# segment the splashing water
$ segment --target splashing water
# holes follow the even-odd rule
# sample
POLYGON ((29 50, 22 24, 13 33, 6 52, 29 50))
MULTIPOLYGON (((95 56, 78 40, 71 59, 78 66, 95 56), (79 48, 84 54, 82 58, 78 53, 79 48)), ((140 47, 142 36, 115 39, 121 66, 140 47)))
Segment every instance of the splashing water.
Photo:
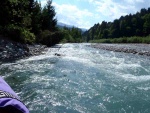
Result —
POLYGON ((150 61, 149 57, 143 56, 124 53, 119 53, 113 52, 87 47, 88 44, 65 44, 63 45, 57 45, 62 47, 60 48, 50 48, 48 52, 45 55, 35 56, 28 59, 20 60, 16 62, 12 63, 2 64, 0 67, 0 73, 25 103, 29 109, 31 113, 149 113, 150 111, 150 61))

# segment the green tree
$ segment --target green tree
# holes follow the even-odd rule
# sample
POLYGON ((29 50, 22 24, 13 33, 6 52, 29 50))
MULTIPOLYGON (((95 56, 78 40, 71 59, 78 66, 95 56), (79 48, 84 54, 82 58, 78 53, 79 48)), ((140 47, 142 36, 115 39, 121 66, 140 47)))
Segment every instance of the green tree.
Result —
POLYGON ((146 14, 143 18, 144 19, 143 30, 145 36, 149 35, 150 33, 150 14, 146 14))
POLYGON ((41 30, 41 25, 42 27, 41 23, 41 19, 42 15, 41 13, 42 7, 41 9, 41 4, 36 1, 35 1, 32 8, 32 17, 31 15, 32 20, 31 27, 32 25, 32 30, 31 30, 35 35, 39 34, 39 33, 41 30))
POLYGON ((54 7, 52 5, 52 0, 48 0, 46 6, 43 8, 42 13, 42 30, 47 30, 54 31, 56 29, 57 19, 56 20, 55 15, 56 15, 54 7))
POLYGON ((11 18, 11 24, 13 24, 17 25, 21 27, 29 27, 31 24, 31 19, 29 11, 29 1, 27 0, 10 0, 10 2, 9 2, 11 6, 10 8, 10 12, 11 11, 9 15, 11 16, 10 20, 11 18))
MULTIPOLYGON (((34 0, 29 0, 29 12, 32 13, 33 12, 34 4, 35 4, 34 0)), ((36 0, 36 2, 37 2, 37 1, 36 0)))
POLYGON ((115 19, 117 20, 114 20, 114 21, 110 28, 111 38, 116 38, 120 37, 120 24, 119 20, 115 19))
POLYGON ((1 0, 0 7, 0 26, 4 27, 4 26, 9 24, 10 22, 10 18, 9 20, 10 16, 9 14, 10 12, 10 5, 9 0, 1 0))
POLYGON ((117 19, 112 22, 108 22, 102 21, 102 23, 98 25, 96 24, 92 27, 86 32, 85 31, 84 36, 86 36, 88 40, 102 39, 105 38, 115 38, 124 37, 141 36, 146 36, 150 34, 150 8, 146 9, 141 9, 141 11, 136 13, 137 14, 130 14, 125 16, 121 16, 120 19, 117 19))

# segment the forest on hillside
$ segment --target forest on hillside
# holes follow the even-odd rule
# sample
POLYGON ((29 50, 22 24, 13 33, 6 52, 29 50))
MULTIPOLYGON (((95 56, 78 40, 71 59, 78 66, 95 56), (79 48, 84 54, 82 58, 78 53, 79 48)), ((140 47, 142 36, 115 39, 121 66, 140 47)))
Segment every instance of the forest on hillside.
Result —
POLYGON ((0 35, 1 35, 10 39, 17 42, 23 43, 27 43, 31 44, 37 42, 43 41, 42 37, 39 38, 40 35, 47 30, 49 31, 49 34, 54 35, 54 33, 58 33, 55 31, 57 31, 56 27, 55 27, 57 23, 57 19, 55 18, 55 14, 56 14, 53 6, 52 5, 52 0, 48 0, 46 5, 42 8, 40 3, 38 1, 30 0, 2 0, 0 6, 0 29, 0 35))
POLYGON ((104 21, 100 24, 96 24, 83 34, 83 32, 78 28, 73 27, 71 28, 64 27, 62 28, 57 27, 57 21, 55 9, 52 5, 53 0, 47 0, 47 3, 42 7, 40 2, 33 0, 2 0, 0 6, 0 36, 9 38, 11 40, 25 44, 32 44, 36 43, 43 44, 49 46, 51 46, 58 43, 69 43, 92 42, 96 42, 119 43, 150 43, 150 8, 146 9, 142 9, 138 12, 135 14, 131 14, 124 16, 122 16, 118 19, 116 19, 112 22, 108 22, 104 21))
POLYGON ((133 14, 125 15, 127 16, 122 16, 118 19, 116 19, 112 22, 108 22, 104 21, 100 24, 96 24, 87 31, 85 32, 83 36, 86 37, 87 42, 99 42, 116 43, 150 43, 150 36, 149 38, 150 32, 150 8, 147 9, 143 8, 145 9, 141 9, 140 12, 136 12, 138 13, 131 15, 133 14))
POLYGON ((80 30, 77 28, 68 29, 66 28, 61 29, 57 28, 57 21, 55 9, 52 5, 52 0, 47 0, 46 6, 42 7, 40 2, 33 0, 2 0, 0 4, 0 36, 6 37, 14 41, 19 42, 25 44, 31 44, 38 43, 43 44, 49 46, 51 46, 60 42, 80 42, 81 34, 80 30))

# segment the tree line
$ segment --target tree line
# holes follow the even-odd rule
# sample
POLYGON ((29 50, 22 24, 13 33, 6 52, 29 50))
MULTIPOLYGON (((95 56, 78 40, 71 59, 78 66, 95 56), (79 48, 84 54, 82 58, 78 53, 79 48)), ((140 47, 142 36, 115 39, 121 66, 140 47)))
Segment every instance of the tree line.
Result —
POLYGON ((83 42, 82 35, 82 30, 78 28, 75 27, 69 28, 65 26, 62 28, 60 28, 61 32, 63 32, 63 40, 62 38, 61 43, 78 43, 83 42))
POLYGON ((2 36, 7 37, 10 39, 18 42, 31 44, 34 43, 38 43, 45 44, 49 46, 54 45, 52 44, 58 43, 63 35, 63 33, 57 29, 59 28, 56 27, 57 23, 57 19, 55 17, 56 14, 55 11, 54 7, 52 5, 52 0, 47 0, 47 4, 43 7, 41 7, 41 3, 37 1, 31 0, 2 0, 0 4, 0 35, 4 35, 2 36))
POLYGON ((48 46, 51 46, 60 42, 66 43, 67 42, 73 43, 74 42, 81 42, 82 40, 82 33, 80 29, 74 27, 72 28, 63 27, 65 28, 59 28, 55 25, 57 25, 57 20, 55 16, 56 14, 55 9, 52 5, 52 0, 47 0, 46 6, 42 7, 40 2, 33 0, 2 0, 0 6, 1 10, 0 11, 0 35, 7 37, 12 40, 15 41, 22 43, 26 43, 30 44, 37 43, 44 44, 48 46))
POLYGON ((141 12, 136 12, 138 13, 131 15, 133 14, 125 15, 127 16, 122 16, 118 19, 116 19, 112 22, 108 22, 104 21, 100 24, 96 24, 87 31, 85 32, 83 36, 86 37, 87 42, 88 41, 97 40, 101 40, 108 42, 111 40, 113 42, 118 41, 118 38, 122 39, 122 41, 126 41, 126 38, 122 38, 125 37, 134 37, 134 39, 138 39, 150 35, 150 8, 146 9, 144 8, 139 11, 141 12))

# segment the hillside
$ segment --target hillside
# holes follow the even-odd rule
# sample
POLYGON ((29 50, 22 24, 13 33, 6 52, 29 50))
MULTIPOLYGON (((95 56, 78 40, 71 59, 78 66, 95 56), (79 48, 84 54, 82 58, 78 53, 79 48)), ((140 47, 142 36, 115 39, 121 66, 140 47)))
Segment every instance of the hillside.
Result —
POLYGON ((123 37, 134 37, 132 36, 144 37, 148 36, 150 33, 150 8, 146 9, 141 9, 139 13, 138 11, 136 14, 131 15, 131 14, 124 16, 122 16, 118 19, 116 19, 112 22, 108 22, 104 21, 100 24, 98 23, 96 24, 92 27, 86 32, 85 32, 83 36, 87 38, 86 39, 87 41, 96 40, 107 39, 111 39, 123 37))
MULTIPOLYGON (((76 27, 76 26, 65 24, 66 23, 57 22, 57 26, 58 28, 62 28, 66 27, 70 29, 74 28, 73 27, 77 28, 79 27, 76 27)), ((81 33, 83 33, 88 30, 84 28, 78 28, 83 32, 81 33)))

